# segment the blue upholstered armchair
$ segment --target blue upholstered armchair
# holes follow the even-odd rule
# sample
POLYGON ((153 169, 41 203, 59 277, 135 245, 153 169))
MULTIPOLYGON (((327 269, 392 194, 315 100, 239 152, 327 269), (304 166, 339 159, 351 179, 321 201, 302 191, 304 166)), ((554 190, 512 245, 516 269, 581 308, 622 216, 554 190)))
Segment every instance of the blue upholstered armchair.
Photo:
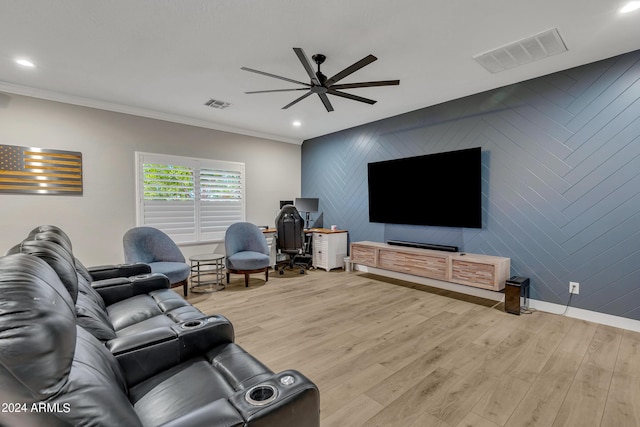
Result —
POLYGON ((151 268, 152 273, 160 273, 166 275, 169 279, 171 286, 183 286, 184 296, 187 296, 188 286, 188 279, 190 271, 190 266, 186 263, 183 255, 173 240, 163 232, 153 227, 136 227, 127 231, 123 237, 123 243, 125 259, 126 263, 140 262, 148 264, 151 268))
POLYGON ((246 222, 235 223, 228 227, 225 236, 226 266, 227 272, 226 277, 229 284, 230 273, 239 274, 244 274, 245 278, 245 286, 248 287, 249 275, 253 273, 265 272, 265 281, 268 281, 268 272, 270 265, 269 249, 265 238, 262 232, 256 225, 246 222))

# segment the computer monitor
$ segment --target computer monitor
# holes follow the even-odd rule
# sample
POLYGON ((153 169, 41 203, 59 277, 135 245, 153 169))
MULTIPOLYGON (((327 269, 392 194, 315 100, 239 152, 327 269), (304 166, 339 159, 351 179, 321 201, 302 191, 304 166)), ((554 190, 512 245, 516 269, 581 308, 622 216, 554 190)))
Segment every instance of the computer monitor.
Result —
POLYGON ((307 213, 312 212, 318 212, 319 198, 295 198, 295 206, 298 211, 307 212, 307 213))
POLYGON ((305 227, 307 230, 310 226, 310 212, 318 212, 319 198, 295 198, 295 205, 296 209, 300 212, 305 212, 305 227))

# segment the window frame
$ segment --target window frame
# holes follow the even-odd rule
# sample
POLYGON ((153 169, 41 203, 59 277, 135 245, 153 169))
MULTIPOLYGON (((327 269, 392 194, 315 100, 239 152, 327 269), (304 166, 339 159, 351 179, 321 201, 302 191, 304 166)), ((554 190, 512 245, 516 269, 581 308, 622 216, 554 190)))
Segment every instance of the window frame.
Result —
MULTIPOLYGON (((135 152, 136 225, 155 227, 165 232, 179 245, 184 245, 210 243, 223 241, 226 228, 232 223, 246 220, 245 164, 241 162, 236 162, 162 154, 143 152, 135 152), (167 166, 179 166, 193 169, 193 233, 175 233, 168 229, 145 220, 147 211, 144 195, 144 183, 145 179, 144 164, 161 164, 167 166), (230 222, 222 229, 215 227, 219 230, 206 232, 206 226, 203 222, 203 212, 207 211, 216 215, 225 213, 225 209, 206 209, 208 202, 201 197, 201 174, 203 170, 209 172, 214 171, 227 171, 239 174, 240 182, 238 187, 240 191, 239 202, 239 216, 234 207, 230 222)), ((186 206, 181 206, 185 212, 192 207, 186 206)), ((169 205, 173 201, 165 201, 169 205)))

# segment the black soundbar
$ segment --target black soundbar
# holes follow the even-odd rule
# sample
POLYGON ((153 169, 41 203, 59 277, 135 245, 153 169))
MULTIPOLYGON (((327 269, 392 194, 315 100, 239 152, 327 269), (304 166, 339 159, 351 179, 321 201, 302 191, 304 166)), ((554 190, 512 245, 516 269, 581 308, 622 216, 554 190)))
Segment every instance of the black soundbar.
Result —
POLYGON ((386 244, 401 246, 417 248, 426 249, 437 250, 451 252, 458 252, 458 247, 456 246, 441 245, 435 244, 423 243, 413 242, 394 240, 388 240, 386 244))

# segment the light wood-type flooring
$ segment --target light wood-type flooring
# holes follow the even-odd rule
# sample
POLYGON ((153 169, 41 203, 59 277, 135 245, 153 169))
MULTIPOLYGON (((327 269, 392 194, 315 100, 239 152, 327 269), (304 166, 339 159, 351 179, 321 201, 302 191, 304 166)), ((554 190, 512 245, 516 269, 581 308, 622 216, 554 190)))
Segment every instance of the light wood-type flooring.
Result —
POLYGON ((346 427, 367 426, 403 427, 588 426, 640 426, 640 333, 541 312, 518 316, 505 313, 502 305, 489 301, 360 272, 312 271, 302 276, 295 270, 282 275, 272 274, 265 285, 264 275, 253 275, 247 289, 242 276, 234 274, 226 290, 210 294, 191 294, 188 299, 207 314, 221 313, 233 322, 236 333, 236 342, 276 372, 288 369, 299 370, 319 386, 321 399, 321 425, 346 427))

